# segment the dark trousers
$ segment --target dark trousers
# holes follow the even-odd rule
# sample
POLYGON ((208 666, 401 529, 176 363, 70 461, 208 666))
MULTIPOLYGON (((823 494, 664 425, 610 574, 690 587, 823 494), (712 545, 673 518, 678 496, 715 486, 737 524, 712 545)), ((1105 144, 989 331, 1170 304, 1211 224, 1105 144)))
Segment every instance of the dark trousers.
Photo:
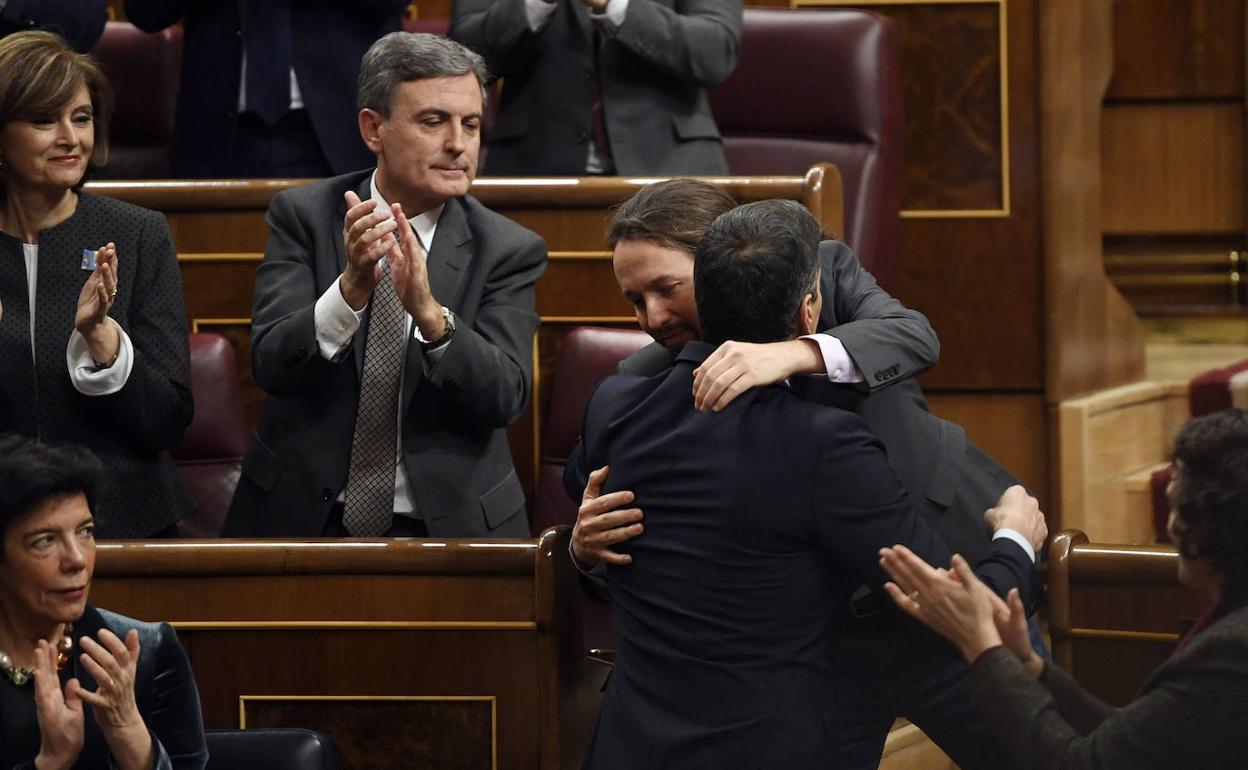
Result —
POLYGON ((886 738, 896 717, 905 717, 921 729, 963 770, 987 770, 1000 768, 1004 749, 973 702, 968 681, 968 665, 953 646, 911 619, 886 611, 864 618, 850 618, 836 656, 838 682, 839 770, 861 770, 878 767, 886 738))
POLYGON ((245 111, 236 121, 230 166, 225 176, 239 178, 323 178, 333 174, 322 150, 307 112, 301 109, 286 112, 274 126, 266 126, 259 118, 245 111))
MULTIPOLYGON (((387 538, 408 537, 428 537, 428 530, 423 520, 415 519, 409 516, 395 513, 393 517, 390 527, 382 536, 387 538)), ((328 518, 321 535, 325 537, 353 537, 342 524, 343 503, 337 502, 331 506, 328 518)))

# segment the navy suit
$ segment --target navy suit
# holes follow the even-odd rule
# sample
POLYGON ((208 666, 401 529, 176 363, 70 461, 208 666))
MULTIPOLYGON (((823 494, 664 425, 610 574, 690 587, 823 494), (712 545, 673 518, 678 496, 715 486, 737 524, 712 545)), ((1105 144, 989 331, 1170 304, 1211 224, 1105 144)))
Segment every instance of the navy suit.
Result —
MULTIPOLYGON (((242 31, 249 0, 124 0, 128 20, 144 31, 155 32, 182 20, 185 32, 181 82, 178 99, 173 154, 173 172, 180 177, 222 177, 231 167, 242 67, 242 31)), ((364 52, 380 37, 398 29, 409 0, 302 0, 290 4, 292 61, 306 110, 323 154, 334 174, 340 174, 374 165, 375 159, 359 135, 356 105, 357 79, 364 52)))
MULTIPOLYGON (((589 768, 829 767, 839 743, 839 682, 834 659, 852 593, 861 583, 877 587, 886 580, 877 563, 878 548, 902 542, 933 563, 949 563, 949 548, 913 509, 878 440, 854 413, 805 402, 781 385, 752 389, 720 413, 696 412, 691 395, 693 369, 714 349, 709 344, 689 342, 671 370, 653 377, 617 376, 604 381, 589 400, 580 444, 565 476, 570 488, 581 489, 590 468, 611 466, 606 490, 631 489, 646 515, 644 534, 617 547, 635 558, 630 566, 610 569, 609 585, 620 642, 616 662, 585 766, 589 768)), ((996 540, 975 570, 992 585, 1020 585, 1027 596, 1035 586, 1027 554, 1013 541, 996 540)))

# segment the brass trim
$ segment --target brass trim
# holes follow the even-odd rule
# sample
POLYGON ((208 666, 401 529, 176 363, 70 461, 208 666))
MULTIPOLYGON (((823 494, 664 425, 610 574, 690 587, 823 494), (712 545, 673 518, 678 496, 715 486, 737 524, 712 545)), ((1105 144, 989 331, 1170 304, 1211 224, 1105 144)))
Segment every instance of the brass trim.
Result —
POLYGON ((298 621, 215 621, 171 621, 170 625, 179 630, 190 631, 241 631, 264 630, 347 630, 370 631, 383 630, 466 631, 537 631, 536 621, 320 621, 316 620, 298 621))
POLYGON ((177 258, 178 262, 261 262, 264 254, 257 252, 229 252, 223 253, 198 252, 194 253, 178 254, 177 258))
POLYGON ((541 425, 540 402, 541 391, 540 362, 540 324, 539 330, 534 332, 531 364, 532 368, 532 383, 530 404, 533 416, 531 437, 533 458, 532 463, 532 480, 535 499, 540 481, 541 457, 541 425))
POLYGON ((1000 56, 999 79, 1001 135, 1001 207, 997 209, 902 209, 899 213, 901 219, 972 219, 1009 218, 1012 214, 1010 168, 1010 151, 1008 29, 1008 0, 790 0, 790 7, 845 7, 939 5, 997 5, 999 20, 999 46, 1000 56))
POLYGON ((252 322, 251 318, 224 318, 198 317, 191 320, 192 333, 199 333, 202 326, 250 326, 252 322))
POLYGON ((1180 637, 1177 633, 1150 632, 1121 630, 1072 628, 1069 635, 1073 638, 1106 639, 1128 641, 1171 642, 1177 641, 1180 637))
POLYGON ((490 703, 491 729, 491 769, 497 770, 497 741, 498 731, 497 696, 414 696, 372 695, 239 695, 239 729, 246 729, 246 703, 252 702, 310 701, 331 702, 359 702, 363 701, 386 702, 417 702, 430 701, 461 702, 465 701, 486 702, 490 703))
POLYGON ((548 259, 552 261, 611 261, 613 253, 611 251, 599 250, 593 251, 548 251, 548 259))

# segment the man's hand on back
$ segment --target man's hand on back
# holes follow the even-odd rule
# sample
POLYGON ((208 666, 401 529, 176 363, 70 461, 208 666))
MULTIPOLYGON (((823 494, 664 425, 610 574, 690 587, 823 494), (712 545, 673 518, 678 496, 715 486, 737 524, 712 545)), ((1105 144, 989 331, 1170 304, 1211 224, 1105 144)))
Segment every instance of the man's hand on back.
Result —
POLYGON ((1021 485, 1013 485, 1006 490, 993 508, 988 509, 984 515, 985 522, 993 532, 1005 528, 1013 529, 1023 535, 1031 544, 1034 550, 1038 553, 1047 537, 1048 531, 1044 516, 1039 507, 1038 500, 1030 495, 1021 485))
POLYGON ((634 500, 632 491, 618 491, 603 495, 601 491, 607 477, 608 467, 603 467, 591 472, 586 486, 573 530, 571 547, 574 555, 582 568, 589 569, 597 565, 600 561, 615 565, 626 565, 631 563, 631 555, 614 552, 611 546, 631 539, 641 534, 643 530, 641 509, 635 508, 623 508, 634 500))

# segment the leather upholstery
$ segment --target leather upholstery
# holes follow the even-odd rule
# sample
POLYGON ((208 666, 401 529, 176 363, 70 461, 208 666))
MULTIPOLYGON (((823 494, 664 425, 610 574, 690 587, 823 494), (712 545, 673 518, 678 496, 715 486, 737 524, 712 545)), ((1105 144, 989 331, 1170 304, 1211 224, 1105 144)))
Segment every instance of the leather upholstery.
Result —
MULTIPOLYGON (((565 492, 562 480, 564 468, 581 430, 585 407, 590 395, 601 380, 615 373, 620 360, 653 341, 643 331, 594 327, 576 327, 564 337, 554 370, 547 419, 543 428, 540 470, 531 522, 535 535, 551 525, 575 523, 577 509, 565 492)), ((583 638, 587 649, 613 649, 616 645, 609 605, 592 602, 582 595, 583 638)))
POLYGON ((108 163, 95 172, 95 177, 113 179, 139 179, 166 178, 170 176, 170 149, 173 132, 175 104, 181 66, 182 31, 179 25, 154 34, 142 32, 128 22, 108 22, 92 53, 99 61, 115 91, 115 108, 110 129, 110 150, 108 163))
POLYGON ((239 376, 233 348, 225 338, 217 334, 198 333, 189 335, 192 389, 195 407, 194 416, 180 443, 171 450, 171 455, 196 504, 195 510, 178 524, 180 532, 185 537, 218 537, 240 475, 241 459, 248 446, 249 438, 243 415, 239 376))
POLYGON ((897 35, 889 19, 860 10, 746 8, 739 66, 727 81, 709 93, 713 111, 721 132, 732 175, 802 175, 816 161, 836 163, 844 181, 845 233, 834 234, 854 248, 862 263, 886 289, 891 286, 901 197, 903 136, 902 93, 897 35))
POLYGON ((206 730, 209 759, 206 770, 338 770, 340 763, 338 750, 330 737, 314 730, 298 728, 267 728, 236 730, 206 730))

